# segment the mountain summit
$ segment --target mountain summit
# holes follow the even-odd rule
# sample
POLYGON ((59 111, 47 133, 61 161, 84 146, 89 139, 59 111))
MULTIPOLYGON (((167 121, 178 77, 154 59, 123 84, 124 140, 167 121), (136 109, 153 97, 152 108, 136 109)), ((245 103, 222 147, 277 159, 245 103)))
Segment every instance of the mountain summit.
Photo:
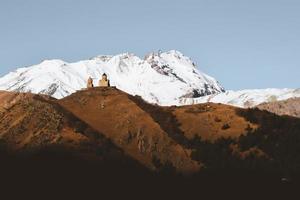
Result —
POLYGON ((59 99, 67 96, 82 88, 86 87, 86 82, 89 76, 93 78, 97 83, 102 74, 107 73, 112 85, 130 94, 140 96, 148 102, 163 105, 177 104, 183 98, 195 98, 224 92, 224 88, 213 78, 199 71, 193 61, 178 51, 172 50, 167 52, 151 53, 147 55, 142 59, 132 54, 128 53, 121 54, 114 56, 101 55, 89 60, 80 61, 75 63, 69 63, 59 60, 46 60, 37 65, 18 69, 8 74, 0 79, 0 89, 3 90, 23 92, 29 92, 41 94, 47 94, 59 99))

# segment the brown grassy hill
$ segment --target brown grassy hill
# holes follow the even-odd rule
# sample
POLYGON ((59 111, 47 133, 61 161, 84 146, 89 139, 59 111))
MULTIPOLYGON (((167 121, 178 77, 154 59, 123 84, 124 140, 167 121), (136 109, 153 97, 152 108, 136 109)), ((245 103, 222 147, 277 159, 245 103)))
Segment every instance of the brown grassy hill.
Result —
POLYGON ((258 108, 262 110, 266 110, 270 112, 274 113, 278 115, 287 115, 296 117, 300 118, 300 98, 293 98, 286 100, 282 101, 278 101, 269 103, 264 103, 257 106, 258 108))
POLYGON ((71 113, 62 108, 59 104, 57 104, 55 99, 46 96, 40 95, 17 93, 0 92, 0 144, 10 152, 18 152, 26 154, 34 153, 48 149, 62 149, 82 158, 95 160, 99 159, 103 159, 105 155, 100 152, 105 152, 109 156, 113 155, 118 157, 118 159, 123 156, 122 151, 112 144, 110 140, 105 137, 102 133, 95 130, 79 119, 71 113), (78 130, 80 126, 80 131, 78 130))
MULTIPOLYGON (((0 92, 0 155, 4 149, 10 152, 37 154, 42 162, 36 162, 36 157, 31 158, 32 164, 27 165, 28 160, 4 162, 7 169, 15 169, 13 173, 21 169, 11 166, 27 166, 26 171, 39 172, 38 182, 40 177, 45 177, 53 183, 58 184, 52 177, 71 180, 60 184, 70 184, 79 190, 81 185, 73 185, 74 177, 90 187, 103 186, 122 187, 126 188, 126 192, 132 192, 132 188, 139 188, 138 192, 154 188, 167 190, 173 192, 192 188, 198 191, 200 182, 204 185, 211 182, 215 188, 216 183, 229 186, 228 182, 238 184, 247 182, 253 189, 253 185, 297 181, 300 173, 300 160, 298 155, 300 139, 300 119, 286 116, 279 116, 269 112, 256 109, 241 109, 230 106, 212 103, 178 107, 162 107, 146 103, 139 97, 129 95, 115 88, 94 88, 86 90, 79 91, 61 100, 57 100, 41 95, 0 92), (193 174, 190 180, 172 177, 175 172, 193 174), (171 178, 161 180, 162 174, 172 174, 171 178), (136 184, 128 185, 128 179, 136 184), (92 163, 98 160, 101 166, 92 163), (103 168, 103 163, 111 163, 103 168), (74 161, 73 156, 79 157, 74 161), (160 172, 153 174, 149 171, 160 172), (93 182, 92 186, 89 181, 93 182)), ((27 175, 22 180, 33 178, 27 175)), ((6 180, 12 179, 10 174, 6 180)))
MULTIPOLYGON (((137 160, 150 169, 162 170, 162 166, 173 166, 179 172, 187 173, 199 171, 201 165, 191 159, 191 149, 185 147, 169 136, 168 130, 163 129, 161 124, 157 123, 151 115, 136 104, 132 99, 137 99, 129 95, 114 88, 92 88, 94 89, 85 90, 78 92, 60 101, 59 104, 88 124, 96 130, 100 131, 107 137, 113 141, 115 145, 122 149, 131 157, 137 160)), ((158 109, 157 114, 162 115, 162 111, 158 109)), ((175 123, 169 126, 177 128, 175 123)))
POLYGON ((129 95, 114 88, 94 88, 87 90, 80 91, 64 99, 60 100, 59 104, 96 130, 100 131, 107 137, 112 140, 115 145, 122 149, 131 157, 151 169, 159 169, 163 166, 174 168, 179 172, 194 172, 198 169, 226 169, 253 170, 264 168, 271 168, 280 171, 288 170, 286 164, 282 168, 283 154, 289 152, 291 165, 298 163, 297 154, 292 150, 298 148, 295 142, 299 140, 300 120, 292 117, 280 117, 271 113, 254 109, 242 109, 220 104, 206 104, 178 107, 162 107, 146 103, 139 97, 129 95), (278 150, 278 144, 283 148, 278 150))

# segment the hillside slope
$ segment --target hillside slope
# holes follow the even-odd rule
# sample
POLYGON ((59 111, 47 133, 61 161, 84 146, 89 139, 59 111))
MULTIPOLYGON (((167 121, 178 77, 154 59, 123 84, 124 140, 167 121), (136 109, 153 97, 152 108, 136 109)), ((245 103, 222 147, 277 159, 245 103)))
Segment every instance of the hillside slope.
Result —
POLYGON ((300 161, 298 157, 300 137, 300 119, 286 116, 278 116, 269 112, 256 109, 243 109, 225 105, 211 103, 178 107, 165 107, 149 104, 140 97, 130 95, 110 86, 109 88, 94 88, 79 91, 63 99, 58 100, 45 96, 29 94, 7 93, 0 93, 0 97, 3 101, 0 116, 0 131, 1 145, 14 152, 38 152, 42 149, 51 147, 55 148, 59 146, 86 160, 121 160, 127 163, 132 163, 140 169, 162 173, 197 174, 210 173, 230 176, 240 174, 247 175, 249 171, 262 177, 268 176, 275 177, 279 182, 282 177, 286 180, 294 179, 300 175, 299 168, 300 161))
POLYGON ((273 113, 280 115, 287 115, 296 117, 300 118, 300 98, 293 98, 286 100, 267 103, 263 103, 257 106, 259 109, 266 110, 273 113))
MULTIPOLYGON (((58 101, 63 107, 77 116, 96 130, 100 130, 120 148, 132 157, 138 160, 148 167, 152 165, 158 167, 157 163, 171 165, 178 171, 202 170, 223 169, 254 170, 271 169, 270 173, 278 173, 285 176, 283 169, 289 171, 291 166, 296 167, 298 162, 297 153, 293 150, 298 148, 296 141, 300 140, 300 135, 296 133, 300 128, 300 120, 292 117, 281 117, 268 112, 255 109, 242 109, 226 105, 209 103, 200 105, 163 107, 150 104, 146 102, 140 97, 127 94, 115 88, 95 88, 84 90, 58 101), (290 158, 283 157, 288 151, 290 158), (199 165, 197 167, 195 160, 199 165)), ((294 167, 291 173, 299 173, 294 167)))
POLYGON ((0 97, 1 101, 0 106, 0 146, 9 152, 13 153, 18 152, 22 154, 30 154, 49 149, 57 149, 62 152, 69 152, 81 158, 95 160, 101 160, 109 158, 118 160, 127 157, 123 154, 122 150, 113 145, 101 132, 96 131, 71 113, 62 108, 53 98, 46 96, 24 93, 16 93, 0 92, 0 97), (105 152, 104 154, 100 154, 97 152, 105 152))
MULTIPOLYGON (((95 129, 104 133, 106 137, 112 140, 117 146, 125 151, 130 156, 152 169, 154 169, 158 167, 154 161, 164 164, 170 163, 177 171, 186 173, 198 171, 200 167, 197 163, 190 158, 191 151, 188 147, 182 146, 169 136, 170 133, 166 132, 147 112, 134 103, 132 99, 136 98, 114 88, 92 88, 94 89, 85 90, 78 92, 59 101, 59 104, 95 129)), ((171 126, 177 128, 175 124, 168 124, 171 126)))

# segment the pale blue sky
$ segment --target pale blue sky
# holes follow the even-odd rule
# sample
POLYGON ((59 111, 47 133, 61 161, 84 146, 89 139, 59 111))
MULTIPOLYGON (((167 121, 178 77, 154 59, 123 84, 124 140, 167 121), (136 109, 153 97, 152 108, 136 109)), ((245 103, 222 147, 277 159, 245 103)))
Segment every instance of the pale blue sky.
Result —
POLYGON ((218 79, 226 89, 244 89, 248 88, 285 87, 296 88, 300 86, 300 0, 153 0, 149 1, 138 0, 14 0, 0 0, 0 76, 19 67, 36 64, 45 59, 56 58, 71 62, 89 58, 101 54, 115 54, 125 52, 131 52, 143 57, 146 53, 160 49, 164 51, 172 49, 178 50, 190 57, 196 62, 201 70, 218 79))

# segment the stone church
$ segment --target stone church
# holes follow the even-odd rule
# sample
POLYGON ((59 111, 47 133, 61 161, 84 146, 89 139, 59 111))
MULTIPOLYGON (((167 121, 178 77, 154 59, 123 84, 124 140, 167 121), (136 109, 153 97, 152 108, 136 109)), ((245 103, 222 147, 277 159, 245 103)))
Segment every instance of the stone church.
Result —
POLYGON ((93 88, 94 87, 93 83, 93 79, 90 77, 89 76, 87 83, 87 88, 93 88))
MULTIPOLYGON (((106 74, 105 73, 101 76, 103 77, 99 80, 99 87, 110 87, 110 82, 106 74)), ((90 76, 87 81, 87 86, 88 90, 89 88, 93 88, 94 87, 93 80, 90 76)))
POLYGON ((106 74, 105 73, 102 75, 102 79, 100 80, 99 81, 99 87, 110 87, 110 83, 109 79, 108 79, 106 74))

